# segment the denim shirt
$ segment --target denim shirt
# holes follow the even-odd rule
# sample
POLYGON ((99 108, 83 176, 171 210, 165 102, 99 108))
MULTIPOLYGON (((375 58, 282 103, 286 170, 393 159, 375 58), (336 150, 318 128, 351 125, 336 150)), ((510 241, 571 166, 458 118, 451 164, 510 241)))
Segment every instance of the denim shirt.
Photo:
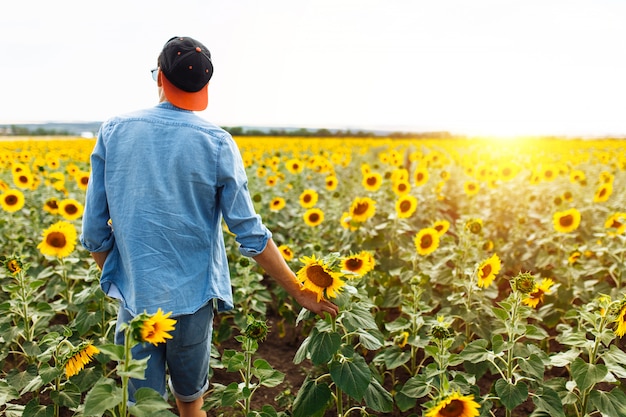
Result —
POLYGON ((152 315, 159 308, 173 316, 193 313, 212 299, 217 300, 217 310, 233 309, 232 291, 226 251, 222 231, 222 218, 236 238, 242 256, 256 256, 264 250, 271 234, 255 211, 248 192, 246 175, 239 150, 230 134, 193 113, 164 102, 153 108, 110 119, 101 126, 91 157, 91 173, 87 191, 80 240, 83 246, 91 252, 110 251, 103 267, 100 285, 104 292, 113 297, 121 299, 125 308, 135 315, 145 311, 152 315))

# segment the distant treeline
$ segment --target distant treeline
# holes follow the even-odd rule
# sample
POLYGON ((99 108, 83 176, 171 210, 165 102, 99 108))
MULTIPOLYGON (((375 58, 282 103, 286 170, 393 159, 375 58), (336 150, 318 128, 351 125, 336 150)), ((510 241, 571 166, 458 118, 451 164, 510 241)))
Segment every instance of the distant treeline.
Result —
MULTIPOLYGON (((379 130, 330 129, 324 128, 317 129, 295 128, 266 128, 238 127, 222 127, 233 136, 280 136, 303 137, 353 137, 362 138, 375 136, 379 137, 402 138, 449 138, 453 136, 448 132, 395 132, 379 130)), ((0 135, 15 136, 75 136, 90 132, 96 135, 99 124, 93 123, 82 125, 66 125, 50 123, 39 125, 0 125, 0 135)))
POLYGON ((294 129, 277 129, 275 128, 261 129, 238 127, 224 127, 224 129, 234 136, 281 136, 304 137, 364 137, 381 136, 393 138, 449 138, 453 136, 448 132, 395 132, 383 131, 340 129, 325 129, 327 128, 313 129, 300 128, 294 129))

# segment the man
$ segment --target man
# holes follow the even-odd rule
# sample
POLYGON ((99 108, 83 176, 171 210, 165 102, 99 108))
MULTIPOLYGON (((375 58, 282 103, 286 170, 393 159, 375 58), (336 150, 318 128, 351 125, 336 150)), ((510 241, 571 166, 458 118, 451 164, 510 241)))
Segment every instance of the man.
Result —
POLYGON ((222 219, 236 236, 242 255, 251 257, 302 306, 319 315, 337 316, 338 307, 325 300, 318 302, 315 293, 303 290, 279 252, 268 231, 254 210, 247 187, 247 179, 238 148, 229 134, 193 113, 207 108, 209 81, 214 73, 210 52, 203 44, 189 37, 174 37, 167 42, 158 58, 158 67, 155 71, 160 101, 156 107, 113 118, 102 124, 91 158, 91 174, 86 197, 81 242, 102 270, 101 287, 108 295, 121 300, 116 341, 123 342, 120 324, 143 312, 153 314, 160 308, 178 320, 171 339, 162 345, 139 344, 132 353, 136 359, 150 355, 145 380, 131 380, 130 401, 138 387, 148 386, 166 395, 165 380, 166 365, 170 374, 169 386, 176 399, 181 417, 202 416, 203 393, 208 389, 208 370, 214 305, 220 311, 233 308, 232 291, 221 225, 222 219))

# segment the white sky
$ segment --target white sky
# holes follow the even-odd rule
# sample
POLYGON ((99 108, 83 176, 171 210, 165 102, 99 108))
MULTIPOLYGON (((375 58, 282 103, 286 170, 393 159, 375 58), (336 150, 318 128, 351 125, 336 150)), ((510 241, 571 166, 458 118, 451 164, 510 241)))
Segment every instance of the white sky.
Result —
POLYGON ((216 69, 211 83, 209 108, 201 115, 221 126, 249 125, 345 128, 390 128, 419 131, 442 130, 463 134, 513 135, 517 134, 626 135, 626 1, 622 0, 153 0, 117 0, 99 1, 73 0, 3 0, 0 6, 0 123, 39 121, 101 121, 113 115, 157 104, 156 86, 149 75, 164 42, 173 35, 192 36, 210 48, 216 69))

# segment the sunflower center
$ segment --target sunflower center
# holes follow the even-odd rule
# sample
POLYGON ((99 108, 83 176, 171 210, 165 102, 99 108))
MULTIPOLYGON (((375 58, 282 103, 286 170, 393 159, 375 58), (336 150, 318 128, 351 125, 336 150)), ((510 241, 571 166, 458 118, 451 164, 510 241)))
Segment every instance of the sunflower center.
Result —
POLYGON ((564 227, 568 227, 572 225, 574 220, 573 221, 573 216, 570 214, 563 216, 559 219, 559 224, 564 227))
POLYGON ((81 177, 80 181, 82 185, 87 185, 89 180, 89 177, 81 177))
POLYGON ((331 286, 333 282, 333 278, 326 272, 322 266, 318 265, 313 265, 308 267, 306 272, 307 274, 307 278, 314 284, 319 287, 323 288, 327 288, 331 286))
POLYGON ((313 197, 309 194, 307 194, 303 196, 303 202, 307 203, 311 202, 312 198, 313 197))
POLYGON ((27 176, 23 175, 21 176, 19 176, 19 182, 23 184, 27 184, 29 181, 27 176))
POLYGON ((315 223, 319 221, 320 219, 320 217, 318 213, 311 213, 309 216, 309 221, 313 223, 315 223))
POLYGON ((402 201, 399 206, 401 212, 408 212, 412 206, 410 202, 405 200, 406 201, 402 201))
POLYGON ((439 415, 446 417, 459 417, 463 415, 464 409, 464 404, 461 400, 454 399, 447 405, 439 411, 439 415))
POLYGON ((367 184, 371 186, 375 185, 377 184, 377 180, 376 177, 369 177, 367 180, 367 184))
POLYGON ((604 197, 607 193, 607 189, 603 187, 600 191, 598 195, 600 197, 604 197))
POLYGON ((417 182, 421 182, 424 178, 424 174, 420 172, 416 176, 417 182))
POLYGON ((5 203, 10 206, 17 204, 18 200, 17 196, 13 195, 9 195, 5 197, 5 203))
POLYGON ((427 249, 431 247, 433 243, 433 239, 431 235, 429 234, 425 234, 425 235, 421 237, 420 243, 420 247, 423 249, 427 249))
POLYGON ((51 232, 46 238, 46 243, 51 246, 57 248, 63 248, 67 245, 66 236, 61 232, 51 232))
POLYGON ((492 271, 492 266, 488 264, 481 269, 481 274, 483 278, 489 276, 492 271))
POLYGON ((78 212, 78 208, 74 205, 72 204, 68 204, 64 209, 67 214, 72 215, 77 213, 78 212))
POLYGON ((355 208, 354 209, 354 214, 358 215, 362 215, 366 213, 369 207, 369 204, 366 202, 360 202, 358 203, 357 203, 355 208))
POLYGON ((363 261, 361 259, 355 258, 351 258, 346 261, 345 266, 351 271, 357 271, 361 269, 363 265, 363 261))

